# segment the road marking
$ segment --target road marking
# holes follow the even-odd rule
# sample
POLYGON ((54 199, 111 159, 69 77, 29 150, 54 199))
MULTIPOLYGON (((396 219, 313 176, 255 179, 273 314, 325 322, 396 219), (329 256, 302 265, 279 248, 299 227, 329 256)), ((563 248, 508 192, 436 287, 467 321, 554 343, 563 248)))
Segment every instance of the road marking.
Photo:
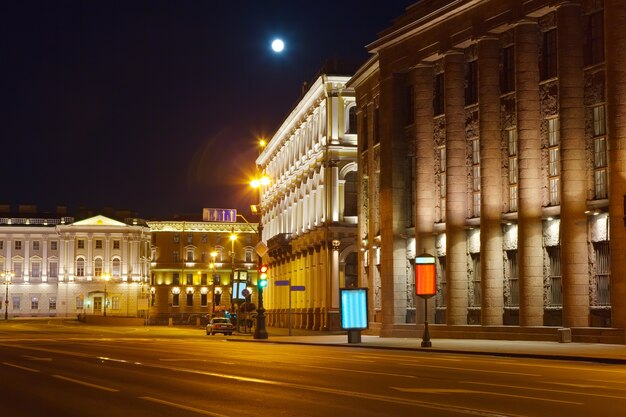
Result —
POLYGON ((197 413, 199 414, 211 416, 216 417, 229 417, 229 416, 222 414, 211 412, 196 408, 184 405, 158 399, 151 397, 138 397, 141 399, 152 402, 170 406, 176 408, 197 413))
POLYGON ((87 382, 67 377, 60 375, 53 375, 51 376, 62 380, 63 380, 75 383, 89 387, 106 391, 111 392, 119 392, 119 390, 87 382))
POLYGON ((585 403, 562 400, 559 400, 536 397, 517 395, 513 394, 499 393, 487 391, 481 391, 461 389, 450 389, 416 388, 409 388, 389 387, 402 392, 416 393, 433 394, 464 393, 471 394, 478 394, 500 396, 526 399, 562 403, 577 405, 581 405, 585 403))
POLYGON ((619 391, 626 391, 626 388, 619 388, 607 386, 601 386, 594 384, 580 384, 551 381, 544 381, 544 383, 556 385, 568 386, 571 387, 580 388, 603 389, 619 391))
POLYGON ((454 367, 434 365, 424 364, 402 363, 400 365, 419 367, 424 367, 444 369, 457 370, 474 372, 491 373, 511 375, 540 377, 542 375, 537 374, 519 373, 515 372, 490 370, 470 368, 454 367))
MULTIPOLYGON (((599 382, 613 384, 626 384, 626 381, 619 381, 601 380, 591 380, 589 381, 595 382, 599 382)), ((612 387, 611 389, 613 389, 612 387)))
POLYGON ((36 373, 41 371, 35 369, 13 364, 7 362, 3 362, 4 365, 16 368, 27 371, 36 373))
POLYGON ((27 355, 21 355, 25 358, 34 361, 52 361, 52 358, 48 357, 39 357, 27 355))
POLYGON ((527 386, 519 386, 496 384, 487 383, 468 381, 461 381, 464 383, 470 384, 492 386, 506 388, 511 388, 525 390, 529 390, 547 392, 559 393, 563 393, 577 396, 578 395, 582 395, 596 397, 608 398, 624 400, 624 396, 616 396, 590 393, 586 392, 577 392, 571 391, 550 389, 544 388, 534 388, 527 386))
POLYGON ((302 367, 320 369, 347 372, 360 373, 377 375, 381 375, 399 377, 410 378, 414 379, 416 376, 411 375, 391 373, 379 372, 359 370, 356 370, 344 368, 328 367, 311 365, 305 365, 301 364, 297 367, 302 367))

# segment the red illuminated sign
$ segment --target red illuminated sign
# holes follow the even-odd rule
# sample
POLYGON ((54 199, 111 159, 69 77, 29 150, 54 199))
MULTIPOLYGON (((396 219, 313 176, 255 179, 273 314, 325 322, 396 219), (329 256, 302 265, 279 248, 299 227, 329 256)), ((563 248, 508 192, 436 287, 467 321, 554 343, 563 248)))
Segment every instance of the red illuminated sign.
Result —
POLYGON ((425 253, 415 258, 415 285, 416 295, 422 297, 427 298, 436 295, 436 270, 435 257, 425 253))

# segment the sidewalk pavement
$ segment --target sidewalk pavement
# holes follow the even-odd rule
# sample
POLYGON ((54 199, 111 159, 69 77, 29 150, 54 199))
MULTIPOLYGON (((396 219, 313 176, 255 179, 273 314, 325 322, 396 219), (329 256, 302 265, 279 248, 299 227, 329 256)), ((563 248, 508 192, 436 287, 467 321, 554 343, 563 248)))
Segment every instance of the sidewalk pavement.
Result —
POLYGON ((241 334, 227 340, 234 341, 310 345, 325 345, 330 346, 413 351, 440 353, 452 353, 545 359, 576 361, 587 361, 611 364, 626 364, 626 345, 583 343, 567 343, 535 341, 488 340, 480 339, 431 339, 432 346, 428 348, 421 347, 422 338, 391 338, 367 335, 361 335, 361 343, 348 343, 348 338, 346 332, 324 332, 293 329, 291 337, 287 328, 267 328, 269 338, 265 340, 253 339, 251 334, 241 334))

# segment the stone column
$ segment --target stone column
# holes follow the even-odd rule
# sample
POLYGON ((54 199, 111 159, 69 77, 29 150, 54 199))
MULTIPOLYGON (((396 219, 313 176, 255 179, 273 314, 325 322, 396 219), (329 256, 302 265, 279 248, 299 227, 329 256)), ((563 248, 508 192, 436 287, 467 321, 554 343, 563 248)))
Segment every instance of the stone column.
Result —
POLYGON ((517 112, 519 179, 518 228, 519 277, 520 295, 520 326, 543 326, 543 258, 542 235, 542 204, 541 200, 542 190, 541 163, 540 115, 538 49, 538 29, 535 21, 522 21, 515 29, 516 104, 517 112))
POLYGON ((573 2, 565 2, 557 8, 557 29, 559 112, 561 159, 561 205, 560 230, 563 300, 563 325, 567 327, 584 327, 589 325, 589 275, 587 237, 586 200, 587 183, 584 174, 586 170, 585 127, 583 64, 583 49, 579 46, 583 44, 581 10, 581 5, 573 2))
POLYGON ((626 328, 626 259, 626 228, 623 220, 625 213, 624 201, 626 194, 626 100, 626 47, 626 10, 623 0, 604 0, 606 66, 607 104, 607 124, 609 155, 609 202, 611 270, 611 285, 612 327, 626 328))
POLYGON ((380 335, 389 335, 393 325, 397 323, 404 323, 406 318, 406 244, 402 236, 406 230, 406 211, 404 206, 406 189, 406 140, 404 139, 403 106, 405 95, 405 77, 392 74, 381 74, 380 95, 381 104, 380 125, 381 129, 380 154, 381 163, 380 182, 380 207, 381 225, 380 229, 381 243, 381 286, 383 323, 380 335))
POLYGON ((502 227, 500 221, 500 217, 502 210, 502 194, 500 112, 499 66, 499 39, 491 37, 480 39, 477 46, 478 63, 479 125, 481 184, 481 206, 480 229, 481 265, 481 325, 501 325, 503 321, 503 274, 502 227))
MULTIPOLYGON (((420 64, 414 70, 414 97, 415 113, 414 117, 416 149, 415 168, 416 175, 415 184, 409 184, 414 188, 416 205, 414 209, 415 215, 415 234, 416 242, 415 246, 416 256, 425 252, 436 256, 434 233, 435 211, 435 147, 433 137, 433 85, 434 77, 433 66, 429 64, 420 64)), ((424 300, 420 298, 415 300, 416 314, 416 325, 421 326, 424 319, 419 319, 422 315, 424 310, 423 305, 424 300)), ((428 320, 434 322, 436 298, 432 297, 428 302, 428 320)))
POLYGON ((446 139, 446 244, 447 300, 447 325, 462 325, 467 324, 468 291, 467 256, 467 242, 465 228, 467 213, 467 170, 466 155, 464 93, 465 74, 464 53, 457 51, 451 51, 444 57, 444 79, 446 139))

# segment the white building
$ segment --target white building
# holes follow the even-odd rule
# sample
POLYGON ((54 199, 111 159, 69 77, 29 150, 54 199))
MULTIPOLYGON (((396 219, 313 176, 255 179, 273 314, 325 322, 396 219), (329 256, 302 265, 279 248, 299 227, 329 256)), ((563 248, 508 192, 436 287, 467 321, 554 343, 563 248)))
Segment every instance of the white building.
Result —
POLYGON ((75 316, 79 314, 133 317, 142 316, 148 307, 147 296, 149 289, 150 231, 145 225, 127 224, 102 216, 98 216, 74 222, 72 217, 41 218, 33 216, 0 217, 0 282, 5 287, 0 296, 3 308, 9 317, 24 316, 75 316))
POLYGON ((356 182, 357 172, 356 157, 357 153, 356 112, 354 90, 344 87, 350 77, 323 75, 316 80, 286 119, 257 159, 257 165, 271 180, 271 184, 261 191, 263 237, 269 248, 269 257, 264 260, 270 264, 270 283, 265 292, 265 305, 268 316, 268 325, 286 327, 290 321, 294 327, 319 330, 339 328, 339 287, 357 287, 357 249, 355 245, 357 217, 356 182), (275 281, 290 281, 292 286, 304 287, 304 291, 289 291, 289 286, 276 286, 275 281))

